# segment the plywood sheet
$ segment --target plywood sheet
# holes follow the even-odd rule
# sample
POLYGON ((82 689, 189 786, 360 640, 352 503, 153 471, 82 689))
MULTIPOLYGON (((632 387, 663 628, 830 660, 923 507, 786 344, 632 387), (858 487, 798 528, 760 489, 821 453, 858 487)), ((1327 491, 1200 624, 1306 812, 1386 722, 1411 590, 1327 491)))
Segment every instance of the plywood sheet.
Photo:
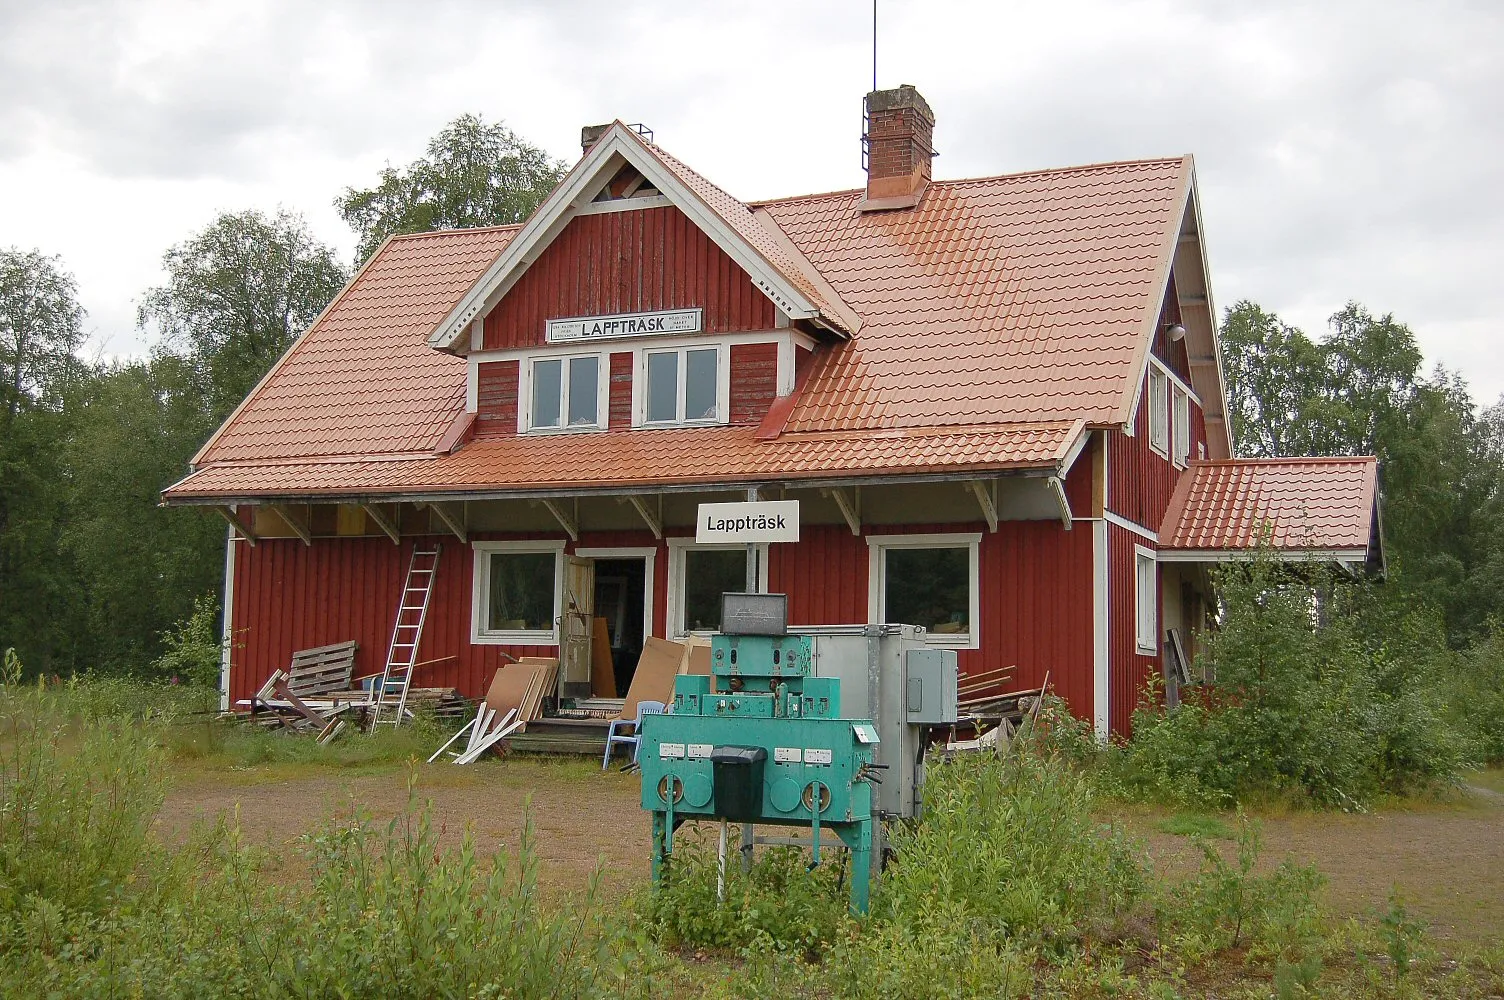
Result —
POLYGON ((686 652, 683 644, 655 637, 647 637, 619 718, 635 720, 637 705, 640 701, 658 701, 666 704, 673 700, 674 679, 678 674, 686 652))
POLYGON ((613 698, 617 696, 611 647, 606 617, 595 617, 593 621, 591 667, 591 691, 593 696, 600 697, 613 698))

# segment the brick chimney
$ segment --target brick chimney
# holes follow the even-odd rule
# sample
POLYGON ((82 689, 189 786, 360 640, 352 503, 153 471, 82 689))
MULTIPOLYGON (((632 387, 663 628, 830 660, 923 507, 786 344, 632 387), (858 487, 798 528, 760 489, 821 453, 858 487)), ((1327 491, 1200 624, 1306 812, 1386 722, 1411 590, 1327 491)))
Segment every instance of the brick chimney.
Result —
POLYGON ((860 208, 865 211, 911 208, 920 202, 931 178, 931 162, 935 154, 932 143, 935 118, 928 104, 912 85, 905 84, 895 89, 874 91, 865 96, 867 130, 863 140, 867 155, 868 180, 865 199, 860 208))
POLYGON ((582 153, 588 153, 592 147, 610 127, 612 123, 597 125, 588 125, 581 128, 581 141, 582 153))

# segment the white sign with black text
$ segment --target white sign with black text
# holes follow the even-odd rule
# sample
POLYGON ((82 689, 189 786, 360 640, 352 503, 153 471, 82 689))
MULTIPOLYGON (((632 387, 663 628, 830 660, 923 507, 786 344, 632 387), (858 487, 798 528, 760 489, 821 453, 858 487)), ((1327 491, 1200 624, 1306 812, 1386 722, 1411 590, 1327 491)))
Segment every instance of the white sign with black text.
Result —
POLYGON ((546 325, 546 340, 551 343, 671 334, 697 333, 703 329, 703 309, 692 308, 628 314, 547 320, 546 325))
POLYGON ((701 544, 734 543, 799 542, 799 500, 717 503, 705 503, 698 505, 696 542, 701 544))

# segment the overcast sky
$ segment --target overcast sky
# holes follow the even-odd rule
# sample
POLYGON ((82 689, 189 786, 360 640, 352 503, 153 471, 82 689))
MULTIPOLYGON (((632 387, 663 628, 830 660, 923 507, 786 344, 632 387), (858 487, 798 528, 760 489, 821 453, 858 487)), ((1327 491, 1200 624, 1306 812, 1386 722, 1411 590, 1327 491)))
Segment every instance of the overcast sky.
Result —
MULTIPOLYGON (((443 124, 467 110, 500 120, 558 157, 575 159, 580 125, 618 119, 649 124, 661 144, 738 196, 751 199, 859 186, 860 100, 872 81, 871 0, 779 2, 481 2, 150 2, 0 0, 0 244, 58 254, 77 276, 94 348, 115 356, 146 349, 134 326, 135 300, 160 278, 161 254, 224 210, 291 208, 349 260, 355 240, 331 206, 345 185, 368 186, 384 164, 407 164, 443 124)), ((1486 403, 1504 393, 1504 183, 1504 2, 1299 2, 932 2, 879 0, 878 86, 915 83, 936 112, 937 177, 950 178, 1187 152, 1196 154, 1215 298, 1221 308, 1248 297, 1313 333, 1349 298, 1414 327, 1428 359, 1461 371, 1486 403)))

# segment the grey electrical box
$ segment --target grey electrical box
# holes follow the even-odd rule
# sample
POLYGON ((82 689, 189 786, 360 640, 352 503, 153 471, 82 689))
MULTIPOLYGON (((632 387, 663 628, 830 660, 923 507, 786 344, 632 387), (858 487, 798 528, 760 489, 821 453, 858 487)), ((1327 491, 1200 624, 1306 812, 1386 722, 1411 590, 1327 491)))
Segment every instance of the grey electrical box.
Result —
POLYGON ((910 724, 952 724, 958 722, 958 670, 955 650, 950 649, 912 648, 905 652, 906 718, 910 724))
POLYGON ((783 594, 729 593, 722 594, 722 610, 721 633, 729 635, 783 636, 787 634, 787 596, 783 594))

